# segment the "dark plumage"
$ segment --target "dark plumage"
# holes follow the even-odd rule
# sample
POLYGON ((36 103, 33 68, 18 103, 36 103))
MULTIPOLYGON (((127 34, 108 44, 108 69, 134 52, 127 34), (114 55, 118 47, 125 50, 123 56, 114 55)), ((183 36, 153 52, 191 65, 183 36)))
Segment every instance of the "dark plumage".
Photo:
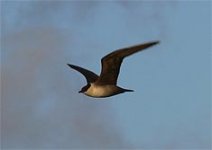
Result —
POLYGON ((147 48, 157 44, 160 42, 158 41, 154 41, 156 42, 151 42, 143 44, 141 44, 117 50, 105 56, 101 59, 102 68, 101 71, 100 76, 99 76, 92 72, 88 70, 75 65, 68 64, 68 66, 69 66, 84 75, 87 81, 87 85, 82 88, 80 92, 84 93, 89 96, 94 97, 106 97, 118 94, 120 93, 134 91, 132 90, 124 89, 120 87, 117 86, 117 81, 121 65, 124 58, 133 54, 141 51, 147 48))

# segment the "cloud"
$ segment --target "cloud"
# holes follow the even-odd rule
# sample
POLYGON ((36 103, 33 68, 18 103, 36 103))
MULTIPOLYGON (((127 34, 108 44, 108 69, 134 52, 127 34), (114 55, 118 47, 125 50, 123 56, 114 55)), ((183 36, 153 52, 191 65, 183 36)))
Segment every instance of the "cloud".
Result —
MULTIPOLYGON (((133 3, 111 3, 87 2, 4 2, 3 13, 3 27, 2 50, 2 117, 2 144, 4 148, 132 148, 130 142, 126 140, 122 132, 113 109, 111 100, 103 101, 93 100, 78 94, 77 91, 84 83, 82 76, 75 76, 75 72, 70 70, 65 63, 76 61, 81 62, 80 57, 83 56, 83 63, 90 60, 93 56, 88 52, 77 51, 80 56, 76 56, 76 50, 88 46, 100 48, 98 43, 102 44, 107 38, 112 43, 121 37, 113 35, 129 36, 136 37, 135 35, 139 35, 139 42, 141 35, 137 33, 145 22, 140 22, 139 18, 151 17, 143 12, 142 16, 138 15, 141 7, 133 3), (114 11, 113 16, 106 12, 110 9, 114 11), (107 21, 107 30, 103 27, 107 21), (95 37, 91 37, 93 34, 95 30, 95 37), (101 39, 97 43, 96 39, 101 39), (131 29, 132 23, 134 28, 131 29), (89 56, 89 60, 85 59, 89 56)), ((147 19, 145 25, 149 24, 147 19)))
POLYGON ((2 59, 2 133, 2 147, 5 148, 122 148, 128 146, 122 135, 116 122, 110 102, 100 102, 97 100, 93 100, 78 94, 76 87, 80 87, 84 83, 79 81, 81 77, 74 79, 74 73, 66 66, 67 58, 72 58, 72 52, 66 50, 66 38, 73 38, 57 29, 49 27, 50 28, 28 28, 20 32, 4 36, 2 40, 3 44, 2 59))

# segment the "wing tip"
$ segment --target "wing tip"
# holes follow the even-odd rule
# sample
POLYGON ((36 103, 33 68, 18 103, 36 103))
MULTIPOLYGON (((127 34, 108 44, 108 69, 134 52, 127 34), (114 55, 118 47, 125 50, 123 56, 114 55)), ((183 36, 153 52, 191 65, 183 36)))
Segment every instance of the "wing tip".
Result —
POLYGON ((160 44, 160 43, 159 39, 158 41, 155 41, 149 43, 152 45, 160 44))
POLYGON ((68 66, 72 68, 74 68, 74 65, 72 65, 68 63, 67 64, 68 66))

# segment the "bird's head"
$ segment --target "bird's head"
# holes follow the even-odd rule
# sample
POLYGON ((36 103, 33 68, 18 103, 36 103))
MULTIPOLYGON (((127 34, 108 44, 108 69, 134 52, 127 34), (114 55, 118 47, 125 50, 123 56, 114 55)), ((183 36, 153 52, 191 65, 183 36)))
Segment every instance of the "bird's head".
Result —
POLYGON ((77 93, 83 93, 87 91, 90 86, 90 84, 85 85, 87 86, 82 87, 80 91, 77 93))

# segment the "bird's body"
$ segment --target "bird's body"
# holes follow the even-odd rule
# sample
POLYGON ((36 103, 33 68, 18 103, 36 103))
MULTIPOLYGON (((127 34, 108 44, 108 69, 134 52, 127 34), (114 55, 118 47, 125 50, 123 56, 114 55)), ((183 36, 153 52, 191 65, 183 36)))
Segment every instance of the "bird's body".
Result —
POLYGON ((134 90, 125 89, 118 86, 117 85, 117 81, 121 65, 122 62, 124 58, 135 53, 145 49, 159 43, 158 41, 154 42, 151 42, 134 46, 117 50, 105 56, 101 59, 102 68, 101 72, 99 76, 94 73, 90 71, 75 65, 68 64, 71 68, 76 70, 85 76, 85 77, 87 81, 87 85, 83 87, 79 93, 83 93, 88 96, 95 97, 99 98, 112 96, 118 94, 126 92, 131 92, 134 90))
POLYGON ((119 93, 119 87, 118 87, 114 85, 97 85, 93 83, 91 83, 91 85, 88 89, 88 90, 84 92, 85 94, 85 95, 93 97, 106 97, 111 96, 116 94, 114 93, 119 93))

